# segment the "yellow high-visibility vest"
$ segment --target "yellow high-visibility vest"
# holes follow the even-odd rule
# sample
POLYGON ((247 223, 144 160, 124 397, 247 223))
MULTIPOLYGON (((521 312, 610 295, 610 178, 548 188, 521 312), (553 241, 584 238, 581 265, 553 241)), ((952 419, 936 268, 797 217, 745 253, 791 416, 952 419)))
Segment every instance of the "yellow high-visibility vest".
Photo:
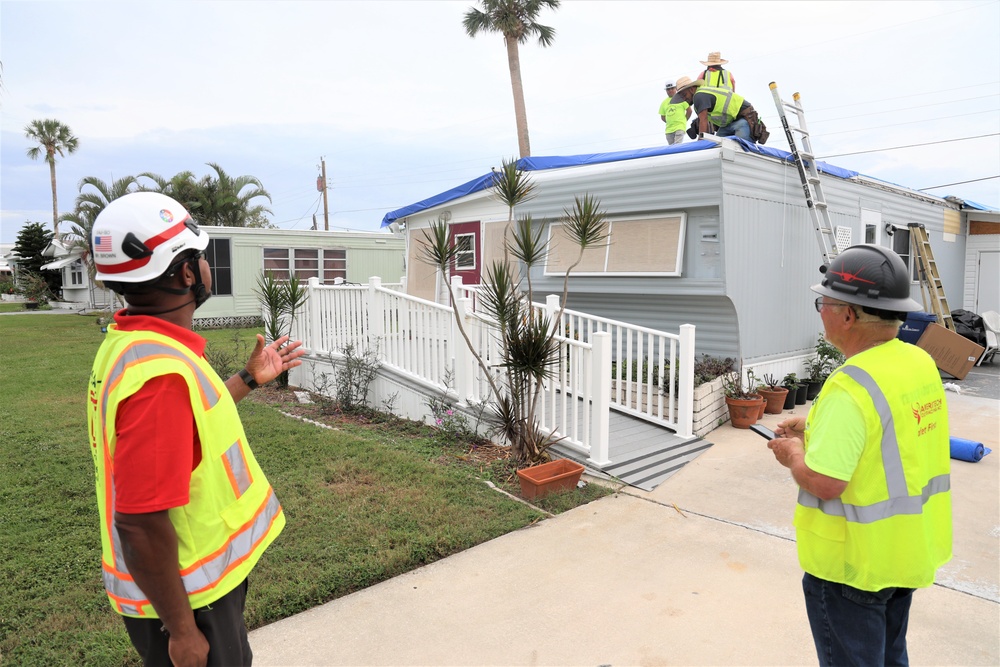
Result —
MULTIPOLYGON (((800 489, 795 515, 799 558, 802 569, 818 578, 874 592, 889 587, 918 588, 933 585, 936 569, 952 557, 952 531, 950 483, 950 455, 947 408, 942 383, 934 362, 921 348, 894 339, 865 354, 858 355, 829 377, 812 409, 821 411, 824 394, 831 391, 845 391, 864 412, 866 443, 854 474, 839 499, 823 500, 800 489), (905 378, 900 378, 900 369, 905 369, 905 378)), ((804 441, 808 452, 811 436, 808 419, 804 441)))
POLYGON ((705 82, 704 86, 709 87, 725 88, 733 91, 733 87, 730 73, 724 69, 716 70, 707 69, 703 77, 705 82))
POLYGON ((717 127, 724 127, 732 123, 736 118, 745 100, 743 97, 726 88, 716 88, 703 86, 698 89, 696 94, 705 93, 712 93, 716 102, 708 113, 709 120, 717 127))
POLYGON ((202 451, 201 461, 192 473, 189 504, 167 511, 178 538, 179 571, 192 608, 202 607, 224 596, 241 583, 248 575, 268 545, 277 537, 286 522, 281 506, 248 445, 235 403, 221 378, 206 361, 170 337, 149 331, 123 332, 112 324, 94 362, 89 386, 88 419, 90 442, 96 473, 96 489, 101 521, 103 582, 112 605, 118 613, 128 616, 157 618, 157 614, 128 571, 114 519, 114 455, 116 444, 116 414, 121 402, 139 390, 150 378, 177 373, 186 380, 202 451))

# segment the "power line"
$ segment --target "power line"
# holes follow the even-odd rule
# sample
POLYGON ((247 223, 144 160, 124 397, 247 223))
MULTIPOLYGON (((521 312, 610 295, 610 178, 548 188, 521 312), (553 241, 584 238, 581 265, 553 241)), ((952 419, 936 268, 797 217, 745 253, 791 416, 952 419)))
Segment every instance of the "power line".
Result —
POLYGON ((920 191, 924 191, 954 186, 956 185, 972 183, 1000 178, 1000 175, 993 176, 946 184, 924 188, 917 190, 920 191))
POLYGON ((975 136, 915 144, 885 148, 830 155, 819 157, 817 159, 825 160, 831 158, 869 153, 884 152, 894 150, 916 147, 957 142, 981 138, 1000 136, 1000 133, 994 133, 990 134, 980 135, 975 136))

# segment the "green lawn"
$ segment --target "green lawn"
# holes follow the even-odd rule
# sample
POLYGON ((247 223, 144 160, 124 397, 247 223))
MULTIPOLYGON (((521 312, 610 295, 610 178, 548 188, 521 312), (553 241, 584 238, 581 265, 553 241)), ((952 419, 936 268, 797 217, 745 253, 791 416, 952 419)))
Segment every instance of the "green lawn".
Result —
MULTIPOLYGON (((472 467, 441 463, 462 458, 433 440, 428 429, 405 422, 371 427, 348 425, 334 432, 283 416, 271 405, 245 400, 239 407, 251 445, 284 506, 289 524, 252 574, 246 617, 251 628, 263 625, 365 587, 530 524, 543 515, 487 488, 472 467)), ((103 337, 94 317, 71 315, 0 317, 1 365, 6 382, 0 383, 0 663, 23 665, 134 665, 139 663, 118 618, 108 604, 100 582, 100 553, 93 467, 86 439, 85 392, 92 358, 103 337)), ((204 332, 213 344, 231 345, 234 331, 204 332)), ((555 502, 572 506, 607 492, 592 489, 587 495, 555 502)), ((249 341, 253 332, 241 331, 236 334, 249 341)))

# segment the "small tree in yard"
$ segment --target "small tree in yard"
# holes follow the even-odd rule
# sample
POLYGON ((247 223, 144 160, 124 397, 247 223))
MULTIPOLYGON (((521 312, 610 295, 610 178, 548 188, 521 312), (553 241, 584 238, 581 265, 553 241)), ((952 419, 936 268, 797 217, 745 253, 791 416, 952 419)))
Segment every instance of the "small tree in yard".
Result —
POLYGON ((61 286, 61 273, 57 271, 42 271, 41 266, 53 260, 41 254, 52 240, 54 236, 53 232, 47 231, 42 223, 31 222, 24 225, 17 235, 13 251, 18 255, 17 264, 18 274, 17 281, 20 289, 24 289, 27 274, 33 275, 42 279, 47 286, 47 293, 56 294, 61 286))
MULTIPOLYGON (((291 334, 296 313, 304 304, 307 298, 306 288, 294 274, 286 281, 277 280, 273 273, 269 271, 259 276, 256 292, 265 311, 264 324, 267 341, 275 341, 283 336, 291 334)), ((288 371, 284 371, 278 378, 279 386, 288 387, 288 371)))
MULTIPOLYGON (((607 240, 607 222, 598 200, 590 195, 575 198, 573 209, 564 210, 563 228, 569 241, 579 250, 576 260, 567 268, 564 277, 562 308, 553 321, 534 308, 530 272, 547 256, 547 245, 542 239, 542 226, 532 221, 531 215, 518 218, 504 244, 505 258, 487 267, 479 297, 484 310, 496 323, 501 351, 502 376, 495 378, 475 349, 464 328, 453 294, 449 291, 452 308, 460 331, 486 378, 493 396, 497 432, 510 444, 512 457, 523 466, 540 461, 546 449, 557 441, 553 432, 545 432, 536 421, 537 409, 545 381, 551 378, 559 361, 560 345, 557 337, 568 290, 569 275, 582 259, 585 250, 607 240), (511 266, 510 257, 523 264, 528 291, 523 292, 518 269, 511 266)), ((455 258, 457 251, 446 223, 438 221, 424 232, 420 250, 422 260, 435 266, 446 275, 455 258)), ((512 208, 530 196, 532 188, 525 176, 512 162, 505 162, 503 169, 494 172, 493 193, 512 208)))

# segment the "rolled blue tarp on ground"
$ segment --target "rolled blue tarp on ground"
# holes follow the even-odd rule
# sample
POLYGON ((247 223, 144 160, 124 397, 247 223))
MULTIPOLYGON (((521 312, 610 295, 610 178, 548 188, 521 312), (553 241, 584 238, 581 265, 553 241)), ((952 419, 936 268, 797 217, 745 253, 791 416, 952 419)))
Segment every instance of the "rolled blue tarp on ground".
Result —
POLYGON ((962 438, 954 437, 950 437, 950 458, 971 462, 977 462, 992 451, 990 448, 986 448, 982 443, 962 438))

